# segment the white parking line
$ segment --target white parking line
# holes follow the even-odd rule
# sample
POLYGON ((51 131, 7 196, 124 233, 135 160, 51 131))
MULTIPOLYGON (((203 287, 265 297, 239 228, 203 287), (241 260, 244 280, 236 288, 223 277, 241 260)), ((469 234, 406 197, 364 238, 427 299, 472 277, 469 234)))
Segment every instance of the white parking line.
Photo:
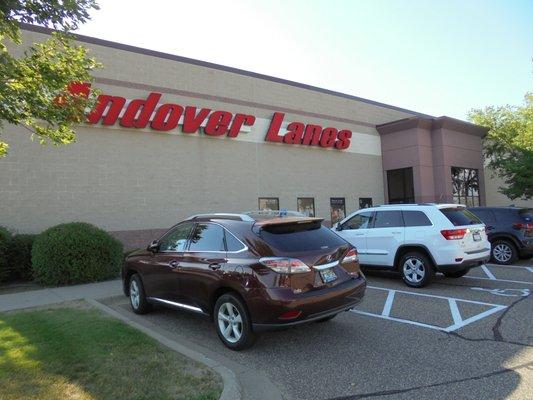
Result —
POLYGON ((485 273, 489 279, 494 280, 496 280, 496 278, 492 273, 487 267, 488 266, 482 265, 481 268, 485 273))
POLYGON ((377 314, 365 311, 357 310, 351 310, 351 312, 358 314, 417 326, 447 332, 452 332, 472 323, 489 316, 508 307, 503 305, 489 303, 443 296, 399 290, 385 288, 369 285, 367 289, 379 290, 388 292, 386 300, 381 314, 377 314), (414 296, 434 298, 447 300, 453 323, 451 326, 444 327, 401 318, 391 317, 390 314, 396 293, 401 293, 414 296), (458 302, 482 305, 491 308, 464 320, 458 308, 458 302))
POLYGON ((510 269, 523 269, 533 273, 533 267, 512 266, 508 266, 498 265, 490 264, 492 265, 481 265, 481 270, 485 273, 486 277, 469 276, 467 275, 463 278, 474 279, 487 280, 496 282, 500 282, 515 283, 520 284, 533 285, 533 281, 524 281, 504 279, 496 278, 494 274, 490 271, 489 266, 492 268, 497 267, 495 268, 510 269))
POLYGON ((384 316, 388 317, 390 314, 394 298, 395 294, 395 292, 394 290, 390 290, 389 292, 381 315, 384 316))

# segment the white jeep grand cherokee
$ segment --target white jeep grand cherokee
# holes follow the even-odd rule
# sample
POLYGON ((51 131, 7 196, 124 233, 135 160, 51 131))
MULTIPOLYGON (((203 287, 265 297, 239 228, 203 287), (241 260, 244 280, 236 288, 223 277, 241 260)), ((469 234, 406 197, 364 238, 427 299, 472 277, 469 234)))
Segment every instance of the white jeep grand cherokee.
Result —
POLYGON ((404 282, 410 287, 423 287, 431 281, 437 270, 446 276, 456 278, 465 275, 470 268, 484 264, 490 257, 490 245, 485 230, 485 226, 480 219, 461 205, 453 204, 406 204, 404 205, 387 205, 363 209, 353 213, 332 227, 337 233, 357 248, 360 264, 367 267, 396 270, 402 274, 404 282))

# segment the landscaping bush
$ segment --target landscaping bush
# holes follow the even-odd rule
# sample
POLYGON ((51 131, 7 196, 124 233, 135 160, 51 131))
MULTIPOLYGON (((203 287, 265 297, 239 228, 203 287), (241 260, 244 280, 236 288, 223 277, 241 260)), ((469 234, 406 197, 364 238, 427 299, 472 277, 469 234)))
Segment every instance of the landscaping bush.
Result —
POLYGON ((0 226, 0 282, 6 279, 8 274, 7 269, 8 265, 7 256, 7 251, 11 237, 11 233, 5 228, 0 226))
POLYGON ((8 275, 7 280, 31 280, 33 277, 32 271, 31 256, 32 246, 36 236, 31 234, 16 234, 11 239, 7 251, 8 275))
POLYGON ((106 232, 88 223, 75 222, 55 226, 38 235, 34 243, 32 251, 32 265, 34 277, 37 282, 47 285, 57 285, 83 283, 100 281, 118 276, 123 260, 123 247, 121 243, 106 232))

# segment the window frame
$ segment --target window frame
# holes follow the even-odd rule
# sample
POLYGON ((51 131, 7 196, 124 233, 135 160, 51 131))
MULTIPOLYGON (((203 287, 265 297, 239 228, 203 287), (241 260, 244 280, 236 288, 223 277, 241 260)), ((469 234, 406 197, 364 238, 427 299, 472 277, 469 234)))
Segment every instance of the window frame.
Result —
POLYGON ((275 211, 280 211, 280 202, 279 197, 258 197, 258 210, 261 211, 262 211, 261 207, 261 203, 260 205, 262 199, 265 200, 276 200, 277 206, 277 210, 272 210, 275 211))
POLYGON ((396 228, 405 228, 405 222, 403 216, 403 210, 375 210, 372 219, 373 219, 372 223, 372 227, 368 229, 382 229, 387 228, 385 229, 396 228), (381 226, 377 227, 375 226, 377 218, 378 213, 391 213, 394 212, 399 213, 399 219, 402 225, 398 226, 381 226))
POLYGON ((358 212, 354 215, 349 218, 343 223, 341 225, 342 230, 353 230, 368 229, 372 229, 374 225, 375 218, 375 211, 365 211, 364 209, 360 212, 358 212), (345 226, 349 221, 358 216, 365 213, 370 213, 370 220, 369 224, 370 225, 365 228, 356 228, 358 229, 345 227, 345 226))
POLYGON ((161 241, 166 237, 173 233, 176 229, 178 229, 180 225, 190 224, 192 226, 191 227, 187 236, 185 245, 184 250, 180 251, 172 250, 160 250, 160 249, 156 252, 161 253, 184 253, 186 250, 188 248, 191 234, 196 225, 194 222, 188 221, 183 221, 168 229, 157 241, 160 247, 161 245, 161 241))
POLYGON ((313 216, 311 217, 315 217, 316 216, 315 199, 314 197, 297 197, 297 201, 296 203, 297 207, 296 208, 298 212, 300 212, 298 209, 298 201, 301 200, 309 200, 309 198, 312 202, 313 212, 313 216))
POLYGON ((343 203, 343 210, 344 218, 339 218, 339 220, 334 223, 340 223, 345 217, 346 219, 346 198, 344 197, 330 197, 329 203, 330 209, 330 220, 333 226, 333 223, 334 225, 333 218, 332 200, 338 200, 342 199, 343 203))
POLYGON ((244 252, 248 250, 248 246, 241 241, 238 237, 221 224, 215 222, 209 221, 202 221, 200 222, 196 222, 193 229, 191 229, 187 243, 185 253, 224 253, 235 254, 244 252), (190 241, 191 235, 194 229, 200 224, 215 225, 221 227, 224 233, 223 239, 224 245, 225 250, 190 250, 190 241), (234 251, 228 251, 227 241, 226 240, 226 236, 229 232, 243 247, 241 249, 234 251))
POLYGON ((452 199, 455 204, 460 204, 464 205, 469 208, 479 207, 481 206, 480 183, 480 173, 478 168, 463 167, 457 166, 451 166, 450 170, 450 174, 452 185, 452 199), (466 194, 463 196, 464 187, 457 187, 454 181, 454 170, 461 170, 462 174, 468 171, 475 171, 475 181, 477 184, 477 195, 470 195, 471 187, 473 191, 474 186, 468 186, 466 189, 466 194), (470 199, 471 204, 467 203, 470 199), (458 191, 456 194, 456 187, 458 191))
POLYGON ((435 226, 432 220, 429 215, 427 215, 424 211, 420 210, 401 210, 402 214, 403 224, 404 222, 404 228, 418 228, 435 226), (404 213, 408 212, 418 212, 423 214, 427 219, 430 223, 429 225, 406 225, 406 220, 404 214, 404 213))

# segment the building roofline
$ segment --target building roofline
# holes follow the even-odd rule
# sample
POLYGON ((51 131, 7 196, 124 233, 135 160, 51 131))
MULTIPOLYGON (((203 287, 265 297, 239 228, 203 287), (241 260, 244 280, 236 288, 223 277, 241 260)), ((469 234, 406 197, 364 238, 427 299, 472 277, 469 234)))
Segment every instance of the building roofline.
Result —
MULTIPOLYGON (((399 107, 364 98, 343 93, 310 85, 254 72, 232 67, 171 54, 115 42, 88 36, 72 33, 77 41, 116 49, 155 57, 199 66, 264 80, 312 91, 361 102, 380 107, 394 110, 411 114, 418 117, 435 118, 430 115, 399 107)), ((56 30, 46 27, 24 23, 19 23, 22 30, 46 34, 50 34, 56 30)))
POLYGON ((465 121, 445 116, 435 117, 411 117, 378 125, 376 125, 376 129, 381 135, 416 128, 420 128, 434 130, 443 128, 466 133, 482 137, 485 137, 488 132, 488 128, 465 121))

